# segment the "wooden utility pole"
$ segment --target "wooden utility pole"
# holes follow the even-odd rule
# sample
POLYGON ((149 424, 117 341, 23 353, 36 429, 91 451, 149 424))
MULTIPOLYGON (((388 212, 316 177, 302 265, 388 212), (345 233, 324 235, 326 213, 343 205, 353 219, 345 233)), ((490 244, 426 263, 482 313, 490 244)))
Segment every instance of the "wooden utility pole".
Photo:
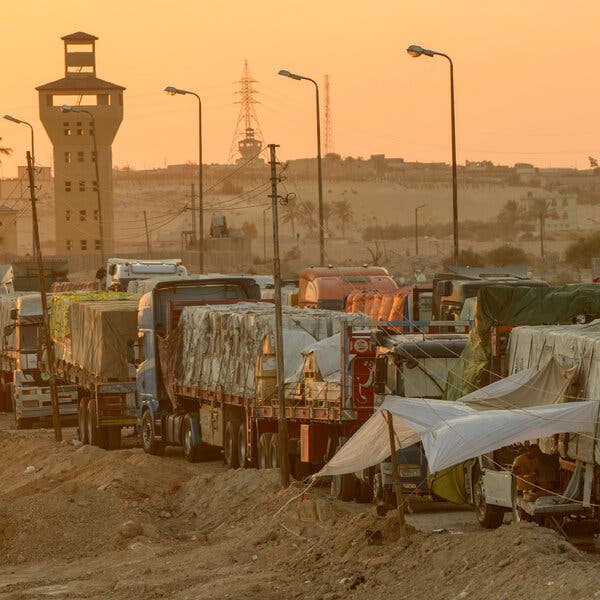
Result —
POLYGON ((281 486, 287 488, 290 482, 290 474, 288 450, 288 432, 286 414, 283 341, 283 324, 281 294, 281 280, 279 250, 278 223, 278 199, 277 184, 278 178, 276 169, 277 165, 276 152, 277 144, 269 144, 270 152, 271 182, 271 191, 273 223, 273 241, 274 253, 273 266, 276 326, 277 389, 278 397, 279 462, 281 486))
POLYGON ((56 442, 62 441, 62 437, 57 388, 54 367, 55 367, 54 352, 49 327, 47 299, 45 285, 43 260, 40 243, 37 213, 35 193, 35 184, 33 160, 30 151, 26 153, 30 192, 30 197, 32 205, 32 215, 35 255, 37 260, 41 301, 42 307, 42 321, 45 335, 45 339, 48 367, 54 431, 56 442))
POLYGON ((390 411, 386 411, 387 415, 390 448, 391 454, 393 474, 393 478, 396 495, 398 518, 401 530, 401 534, 405 535, 406 531, 406 527, 401 483, 399 473, 399 469, 396 451, 395 438, 395 434, 393 426, 393 417, 390 411))
POLYGON ((149 259, 153 258, 152 257, 151 240, 149 232, 147 218, 147 214, 146 210, 143 211, 145 228, 147 247, 147 254, 149 259))

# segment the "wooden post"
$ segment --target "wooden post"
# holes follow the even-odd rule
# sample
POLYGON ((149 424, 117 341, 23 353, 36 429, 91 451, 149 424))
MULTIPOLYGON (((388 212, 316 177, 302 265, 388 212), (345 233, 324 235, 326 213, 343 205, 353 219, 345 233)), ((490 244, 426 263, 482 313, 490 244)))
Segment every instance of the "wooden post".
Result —
POLYGON ((387 415, 388 428, 392 463, 393 477, 396 495, 398 515, 398 519, 401 529, 402 536, 406 534, 406 526, 401 485, 399 473, 398 462, 396 453, 395 436, 393 425, 393 417, 390 411, 386 411, 387 415))
POLYGON ((151 259, 152 255, 151 244, 151 240, 149 231, 148 226, 147 218, 147 214, 146 210, 143 211, 144 219, 146 236, 147 248, 147 254, 148 259, 151 259))
POLYGON ((27 161, 32 212, 33 230, 35 254, 37 261, 39 277, 40 292, 42 308, 42 320, 45 338, 49 377, 49 383, 52 408, 53 424, 55 437, 55 441, 59 442, 62 441, 62 431, 61 427, 57 387, 56 383, 54 357, 54 350, 49 329, 47 299, 45 285, 43 260, 40 243, 35 192, 35 186, 33 162, 31 153, 27 151, 27 161))

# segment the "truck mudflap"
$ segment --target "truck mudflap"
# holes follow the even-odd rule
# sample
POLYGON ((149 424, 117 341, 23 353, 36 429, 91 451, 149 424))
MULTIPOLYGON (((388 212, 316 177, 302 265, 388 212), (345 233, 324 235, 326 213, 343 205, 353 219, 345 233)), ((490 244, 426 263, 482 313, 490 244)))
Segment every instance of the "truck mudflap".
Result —
MULTIPOLYGON (((52 416, 52 402, 49 386, 13 385, 14 399, 15 418, 20 420, 31 419, 37 419, 52 416)), ((71 385, 66 385, 57 387, 59 407, 59 413, 61 417, 69 417, 77 415, 78 403, 78 393, 77 386, 71 385)))
POLYGON ((97 416, 97 427, 109 426, 130 427, 136 426, 137 421, 136 385, 135 381, 119 382, 97 383, 95 387, 97 416))

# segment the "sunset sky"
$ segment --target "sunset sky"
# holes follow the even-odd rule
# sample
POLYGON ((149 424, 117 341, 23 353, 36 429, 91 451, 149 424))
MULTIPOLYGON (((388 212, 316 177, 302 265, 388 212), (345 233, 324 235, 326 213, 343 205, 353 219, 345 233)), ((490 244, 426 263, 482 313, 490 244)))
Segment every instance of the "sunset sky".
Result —
MULTIPOLYGON (((344 155, 369 157, 373 152, 417 161, 450 161, 448 62, 441 58, 410 58, 404 49, 414 43, 450 54, 455 62, 458 161, 490 159, 496 163, 532 162, 539 166, 588 166, 588 155, 600 157, 600 80, 598 76, 600 2, 548 0, 430 0, 426 2, 334 0, 257 0, 245 2, 237 0, 106 0, 97 3, 66 0, 3 3, 0 31, 1 72, 0 115, 8 113, 35 124, 38 163, 51 164, 51 147, 38 118, 36 86, 63 77, 63 35, 82 30, 97 36, 97 73, 100 78, 125 86, 125 117, 113 148, 115 165, 149 168, 197 159, 195 98, 170 96, 161 91, 168 84, 193 90, 203 96, 204 162, 226 162, 238 112, 234 94, 246 58, 260 92, 257 109, 266 143, 279 143, 282 158, 315 156, 314 88, 310 85, 275 75, 281 67, 322 80, 329 73, 331 84, 334 150, 344 155)), ((0 119, 0 136, 15 154, 1 159, 0 176, 14 176, 28 146, 28 130, 0 119)))

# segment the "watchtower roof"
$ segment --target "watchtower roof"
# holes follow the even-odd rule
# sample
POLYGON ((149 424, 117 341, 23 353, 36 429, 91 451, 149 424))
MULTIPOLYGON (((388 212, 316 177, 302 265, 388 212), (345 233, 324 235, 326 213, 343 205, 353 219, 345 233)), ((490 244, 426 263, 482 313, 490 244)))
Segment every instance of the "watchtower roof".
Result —
POLYGON ((68 42, 89 42, 94 41, 99 39, 99 38, 90 34, 81 31, 77 32, 63 36, 61 39, 68 42))

